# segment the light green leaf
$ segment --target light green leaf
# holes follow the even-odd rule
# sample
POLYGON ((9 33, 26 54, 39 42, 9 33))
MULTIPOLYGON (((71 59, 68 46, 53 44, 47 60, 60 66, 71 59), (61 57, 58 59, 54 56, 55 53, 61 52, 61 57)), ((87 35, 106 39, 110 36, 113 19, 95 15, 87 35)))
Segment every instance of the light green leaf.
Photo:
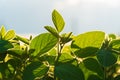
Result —
POLYGON ((97 62, 98 61, 92 58, 88 58, 83 61, 83 62, 86 68, 92 71, 97 73, 99 76, 103 77, 104 75, 103 76, 103 71, 100 64, 97 62))
POLYGON ((98 61, 105 67, 108 67, 116 63, 117 59, 117 57, 115 53, 107 49, 101 49, 97 54, 98 61))
POLYGON ((16 38, 21 41, 27 44, 29 44, 29 40, 26 38, 16 35, 16 38))
POLYGON ((70 61, 74 59, 72 55, 69 53, 62 53, 59 59, 60 64, 61 63, 64 63, 70 61))
POLYGON ((45 33, 41 34, 37 36, 31 41, 30 45, 30 49, 35 49, 35 51, 31 54, 34 56, 38 55, 39 53, 39 55, 44 53, 50 50, 51 49, 57 44, 58 40, 56 37, 49 33, 45 33))
POLYGON ((33 62, 27 66, 23 72, 23 80, 33 80, 38 77, 42 77, 48 72, 49 68, 40 62, 38 61, 34 62, 33 62))
POLYGON ((10 49, 12 50, 8 50, 8 54, 12 55, 16 57, 21 58, 24 53, 25 55, 25 51, 23 50, 18 50, 10 49))
POLYGON ((0 34, 2 38, 5 36, 6 30, 4 26, 2 25, 1 27, 0 34))
POLYGON ((85 80, 84 75, 81 69, 71 64, 60 64, 62 65, 55 66, 55 71, 54 69, 55 76, 59 78, 61 80, 85 80))
POLYGON ((109 36, 108 34, 109 38, 116 39, 116 35, 114 34, 109 34, 109 36))
POLYGON ((15 37, 15 33, 14 30, 10 30, 5 34, 4 38, 5 40, 9 40, 14 38, 15 37))
POLYGON ((105 38, 105 33, 101 31, 90 31, 92 32, 87 32, 79 35, 74 38, 72 43, 71 46, 71 47, 76 55, 79 57, 85 57, 93 55, 97 52, 102 45, 103 42, 105 38))
POLYGON ((57 30, 50 26, 45 26, 46 31, 47 30, 53 35, 58 38, 59 36, 58 32, 56 31, 57 30))
POLYGON ((64 20, 60 14, 61 13, 58 13, 55 9, 52 13, 52 20, 58 32, 61 32, 63 29, 65 24, 64 20))

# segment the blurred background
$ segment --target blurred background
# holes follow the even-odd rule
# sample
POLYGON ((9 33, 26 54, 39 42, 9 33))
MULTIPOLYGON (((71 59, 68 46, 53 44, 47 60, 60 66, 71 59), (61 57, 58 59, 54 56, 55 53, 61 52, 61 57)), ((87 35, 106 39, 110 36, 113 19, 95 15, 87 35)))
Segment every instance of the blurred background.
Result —
POLYGON ((68 32, 72 31, 75 34, 83 33, 84 32, 94 30, 101 30, 106 32, 107 33, 111 33, 120 34, 120 0, 0 0, 0 26, 3 25, 8 29, 13 29, 15 30, 17 34, 27 35, 31 34, 35 35, 46 31, 44 28, 44 26, 49 25, 53 26, 51 15, 52 11, 55 9, 59 12, 60 12, 64 19, 66 23, 65 28, 63 32, 68 32))

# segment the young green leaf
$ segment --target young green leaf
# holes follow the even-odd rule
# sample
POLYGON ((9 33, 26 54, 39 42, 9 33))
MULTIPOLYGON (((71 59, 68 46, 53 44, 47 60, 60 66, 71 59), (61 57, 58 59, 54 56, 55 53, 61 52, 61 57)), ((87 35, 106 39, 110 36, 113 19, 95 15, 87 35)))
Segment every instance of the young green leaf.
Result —
POLYGON ((40 77, 46 76, 44 75, 48 72, 49 68, 40 62, 38 61, 35 62, 33 62, 27 66, 23 72, 23 80, 35 80, 35 78, 40 77))
POLYGON ((54 69, 55 76, 59 78, 61 80, 85 80, 84 75, 81 69, 71 64, 60 64, 62 65, 55 66, 55 71, 54 69))
POLYGON ((31 41, 30 45, 30 49, 35 49, 35 50, 31 55, 35 56, 39 54, 39 55, 44 53, 50 50, 51 49, 57 44, 58 40, 56 37, 49 33, 44 33, 42 34, 41 34, 37 36, 31 41))
POLYGON ((27 44, 29 44, 29 40, 26 38, 16 35, 16 38, 21 41, 27 44))
POLYGON ((56 29, 52 28, 54 27, 48 26, 43 27, 47 30, 53 35, 58 38, 59 36, 58 31, 57 33, 56 29))
POLYGON ((71 45, 71 47, 74 51, 75 54, 79 57, 85 57, 93 55, 97 52, 102 45, 103 42, 105 38, 105 33, 101 31, 90 31, 92 32, 87 32, 83 34, 81 34, 77 36, 73 39, 73 41, 71 45))
POLYGON ((52 13, 52 20, 58 32, 61 32, 63 29, 65 24, 64 20, 60 14, 61 13, 58 13, 55 9, 52 13))
POLYGON ((3 38, 5 36, 6 30, 4 26, 2 24, 0 32, 1 38, 3 38))
POLYGON ((5 40, 9 40, 14 38, 15 37, 15 33, 14 30, 10 30, 5 34, 4 38, 5 40))

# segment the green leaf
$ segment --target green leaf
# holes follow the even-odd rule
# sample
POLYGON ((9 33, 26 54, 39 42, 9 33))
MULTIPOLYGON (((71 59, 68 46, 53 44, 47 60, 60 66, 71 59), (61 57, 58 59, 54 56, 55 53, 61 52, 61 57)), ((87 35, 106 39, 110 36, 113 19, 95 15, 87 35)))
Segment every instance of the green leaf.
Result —
POLYGON ((79 65, 80 69, 83 71, 85 78, 85 80, 87 80, 90 75, 96 74, 97 75, 96 73, 86 68, 86 67, 82 61, 79 65))
POLYGON ((7 68, 7 67, 6 63, 0 63, 0 71, 1 73, 5 73, 5 71, 7 68))
POLYGON ((104 76, 103 71, 100 65, 97 61, 97 60, 92 58, 88 58, 83 61, 83 62, 86 68, 92 71, 97 73, 99 76, 103 77, 104 76))
POLYGON ((15 37, 15 33, 14 30, 10 30, 5 34, 4 38, 5 40, 9 40, 14 38, 15 37))
POLYGON ((61 40, 63 44, 64 42, 64 44, 71 41, 73 39, 71 37, 72 33, 73 32, 71 32, 67 34, 65 33, 61 35, 61 40))
POLYGON ((33 80, 38 77, 42 77, 47 73, 49 68, 40 62, 38 61, 34 62, 33 62, 27 66, 23 72, 23 80, 33 80))
POLYGON ((74 59, 72 55, 69 53, 62 53, 59 59, 59 62, 64 63, 70 61, 74 59))
POLYGON ((16 38, 21 41, 27 44, 29 44, 29 40, 23 37, 16 35, 16 38))
POLYGON ((116 39, 116 35, 114 34, 109 34, 109 36, 108 34, 109 38, 116 39))
POLYGON ((83 57, 81 58, 93 55, 97 52, 102 45, 103 42, 105 38, 105 33, 101 31, 90 31, 92 32, 87 32, 79 35, 74 38, 72 44, 71 43, 71 48, 72 48, 74 52, 78 57, 83 57))
POLYGON ((58 32, 61 32, 63 29, 65 24, 64 20, 60 14, 55 10, 52 12, 52 20, 58 32))
POLYGON ((111 51, 107 49, 101 49, 97 54, 98 61, 105 67, 108 67, 116 63, 117 59, 117 58, 114 52, 111 51))
POLYGON ((23 50, 8 50, 8 54, 12 55, 16 57, 21 58, 24 53, 25 55, 25 51, 23 50))
POLYGON ((90 75, 87 80, 104 80, 99 77, 100 76, 95 75, 90 75))
POLYGON ((21 66, 22 65, 22 61, 20 59, 16 58, 12 59, 9 59, 7 62, 7 64, 11 65, 11 66, 15 69, 21 66))
POLYGON ((60 64, 62 65, 55 66, 55 71, 54 69, 55 76, 59 78, 61 80, 85 80, 84 77, 84 75, 81 69, 71 64, 60 64))
POLYGON ((1 27, 0 34, 2 38, 5 36, 6 30, 4 26, 2 25, 1 27))
POLYGON ((120 51, 120 39, 114 39, 116 40, 112 40, 110 43, 109 47, 110 47, 115 50, 120 51))
POLYGON ((35 49, 35 51, 31 54, 34 56, 38 55, 39 53, 39 55, 44 53, 50 50, 51 49, 57 44, 58 40, 56 37, 49 33, 45 33, 41 34, 37 36, 31 41, 30 45, 30 49, 35 49))
POLYGON ((52 28, 54 27, 48 26, 43 27, 47 30, 53 35, 58 38, 59 36, 58 31, 57 33, 56 29, 52 28))
POLYGON ((13 45, 9 42, 5 40, 0 40, 0 53, 6 52, 8 49, 13 48, 13 45))

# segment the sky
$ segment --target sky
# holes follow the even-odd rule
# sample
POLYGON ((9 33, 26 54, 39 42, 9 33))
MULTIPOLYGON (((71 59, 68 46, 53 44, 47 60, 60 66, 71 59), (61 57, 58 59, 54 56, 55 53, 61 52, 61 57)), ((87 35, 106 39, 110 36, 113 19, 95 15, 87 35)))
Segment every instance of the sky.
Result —
POLYGON ((38 34, 46 31, 44 28, 44 26, 49 25, 53 26, 51 15, 52 11, 55 9, 62 15, 65 21, 65 28, 63 32, 71 32, 71 31, 75 34, 83 33, 84 32, 94 30, 101 30, 107 33, 113 33, 120 34, 120 0, 0 0, 0 26, 3 25, 8 29, 13 29, 19 34, 38 34))

